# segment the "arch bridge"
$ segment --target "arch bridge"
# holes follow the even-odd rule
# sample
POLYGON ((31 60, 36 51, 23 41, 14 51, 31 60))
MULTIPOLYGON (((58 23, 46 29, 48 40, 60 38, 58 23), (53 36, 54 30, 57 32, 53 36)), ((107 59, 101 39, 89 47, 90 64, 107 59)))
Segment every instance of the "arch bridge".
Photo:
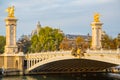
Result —
POLYGON ((116 50, 118 51, 114 51, 108 50, 110 51, 106 50, 108 51, 99 50, 97 51, 87 50, 85 54, 84 52, 84 56, 79 56, 79 55, 75 57, 76 56, 71 55, 71 51, 64 51, 48 52, 37 53, 31 54, 27 54, 25 57, 25 59, 27 63, 27 67, 26 72, 29 73, 39 72, 42 73, 46 72, 49 73, 72 72, 98 72, 102 71, 107 68, 119 65, 120 63, 120 51, 116 50))

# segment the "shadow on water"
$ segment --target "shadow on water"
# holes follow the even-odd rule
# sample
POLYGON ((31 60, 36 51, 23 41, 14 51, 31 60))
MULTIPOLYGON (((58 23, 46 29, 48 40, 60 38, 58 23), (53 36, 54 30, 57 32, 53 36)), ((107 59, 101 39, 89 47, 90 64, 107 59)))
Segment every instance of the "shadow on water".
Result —
POLYGON ((0 80, 120 80, 120 74, 106 73, 75 73, 73 74, 51 74, 37 75, 31 75, 27 76, 29 75, 25 76, 8 76, 0 78, 0 80))

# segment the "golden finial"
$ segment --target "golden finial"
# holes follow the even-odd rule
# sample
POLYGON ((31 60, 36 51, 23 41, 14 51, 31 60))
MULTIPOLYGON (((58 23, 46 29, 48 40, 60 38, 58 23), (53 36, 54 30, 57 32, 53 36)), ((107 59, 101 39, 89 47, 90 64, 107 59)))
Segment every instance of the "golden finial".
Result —
POLYGON ((95 13, 94 16, 94 22, 100 22, 99 17, 100 19, 100 14, 99 13, 95 13))
POLYGON ((15 17, 14 14, 14 10, 15 12, 14 6, 10 6, 12 7, 8 7, 6 10, 7 13, 8 11, 8 17, 15 17))

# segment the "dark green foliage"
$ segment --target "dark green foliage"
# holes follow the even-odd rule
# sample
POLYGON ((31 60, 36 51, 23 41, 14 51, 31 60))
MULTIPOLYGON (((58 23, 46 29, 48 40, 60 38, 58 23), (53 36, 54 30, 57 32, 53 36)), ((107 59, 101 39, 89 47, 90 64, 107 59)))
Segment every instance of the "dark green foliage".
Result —
POLYGON ((6 40, 4 36, 0 36, 0 53, 4 53, 4 51, 6 40))

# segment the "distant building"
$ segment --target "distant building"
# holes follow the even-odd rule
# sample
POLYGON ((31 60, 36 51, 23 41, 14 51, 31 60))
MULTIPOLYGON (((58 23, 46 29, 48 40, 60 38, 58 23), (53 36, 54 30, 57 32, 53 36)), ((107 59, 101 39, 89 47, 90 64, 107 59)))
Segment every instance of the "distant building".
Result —
POLYGON ((64 32, 62 30, 58 29, 58 33, 63 34, 64 36, 64 32))
MULTIPOLYGON (((85 41, 84 45, 88 45, 89 41, 90 42, 91 37, 88 33, 88 35, 75 35, 71 34, 67 34, 66 33, 65 38, 67 38, 69 49, 72 49, 72 47, 76 47, 76 38, 78 37, 82 37, 85 41)), ((65 41, 61 42, 64 43, 65 43, 65 41)))
POLYGON ((92 37, 88 34, 89 35, 77 35, 69 34, 64 35, 70 40, 74 40, 78 37, 82 37, 85 41, 87 41, 92 37))
POLYGON ((38 35, 41 28, 41 25, 39 21, 38 21, 36 29, 32 31, 31 36, 36 35, 38 35))

